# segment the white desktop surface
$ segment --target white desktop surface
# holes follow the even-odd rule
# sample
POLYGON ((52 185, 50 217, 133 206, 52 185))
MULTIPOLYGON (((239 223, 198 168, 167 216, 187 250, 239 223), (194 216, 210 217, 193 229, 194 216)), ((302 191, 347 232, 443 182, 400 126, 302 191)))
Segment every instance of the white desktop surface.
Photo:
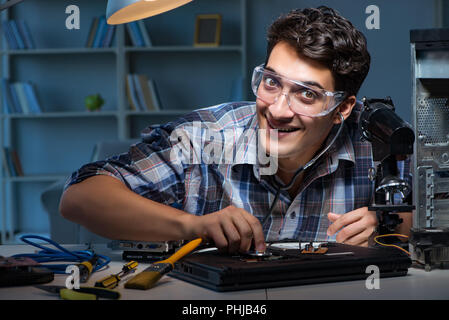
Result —
MULTIPOLYGON (((122 300, 310 300, 334 299, 343 300, 361 300, 381 299, 385 300, 442 299, 449 299, 449 270, 435 269, 429 272, 420 269, 410 268, 406 276, 386 278, 380 278, 380 289, 366 289, 365 280, 359 280, 283 287, 226 292, 218 292, 185 282, 165 275, 154 288, 143 290, 124 289, 125 278, 115 290, 120 291, 122 300)), ((0 300, 36 300, 59 299, 58 295, 53 295, 42 290, 30 286, 0 287, 0 300)), ((96 281, 112 274, 120 272, 125 261, 121 260, 120 253, 112 252, 103 245, 94 248, 100 253, 108 255, 112 260, 107 269, 92 274, 88 282, 81 286, 93 286, 96 281)), ((5 257, 20 253, 33 253, 37 249, 28 245, 1 245, 0 254, 5 257)), ((55 279, 45 285, 57 285, 64 286, 68 274, 55 274, 55 279)), ((86 246, 74 245, 68 245, 67 249, 74 250, 86 249, 86 246)), ((149 265, 141 263, 137 268, 136 274, 144 269, 149 265)))

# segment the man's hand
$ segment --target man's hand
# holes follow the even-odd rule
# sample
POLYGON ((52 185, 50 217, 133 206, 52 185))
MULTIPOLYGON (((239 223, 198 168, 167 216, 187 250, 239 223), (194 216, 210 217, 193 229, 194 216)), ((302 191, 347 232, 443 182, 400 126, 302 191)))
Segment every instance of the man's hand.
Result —
POLYGON ((328 218, 332 223, 327 230, 327 234, 331 236, 338 232, 336 239, 337 242, 353 245, 368 246, 368 239, 376 229, 378 222, 376 216, 376 212, 372 211, 368 211, 368 207, 364 207, 342 214, 328 213, 328 218))
POLYGON ((265 251, 266 246, 263 232, 261 224, 258 219, 243 209, 232 206, 228 206, 222 210, 202 216, 192 216, 193 219, 190 222, 192 232, 195 236, 213 240, 217 248, 222 251, 227 251, 231 253, 241 252, 245 252, 249 251, 253 240, 257 251, 265 251))

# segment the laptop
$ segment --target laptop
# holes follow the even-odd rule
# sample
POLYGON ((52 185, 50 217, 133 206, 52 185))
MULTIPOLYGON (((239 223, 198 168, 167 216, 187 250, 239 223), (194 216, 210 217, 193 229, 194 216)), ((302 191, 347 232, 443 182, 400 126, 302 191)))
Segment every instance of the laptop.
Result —
POLYGON ((380 277, 406 276, 411 263, 410 258, 400 250, 389 247, 380 247, 370 248, 330 242, 324 243, 306 243, 308 244, 288 242, 270 244, 265 254, 252 254, 234 255, 220 254, 215 248, 197 251, 177 262, 170 276, 216 291, 233 291, 320 283, 366 279, 371 273, 367 271, 367 267, 373 265, 379 268, 380 277))

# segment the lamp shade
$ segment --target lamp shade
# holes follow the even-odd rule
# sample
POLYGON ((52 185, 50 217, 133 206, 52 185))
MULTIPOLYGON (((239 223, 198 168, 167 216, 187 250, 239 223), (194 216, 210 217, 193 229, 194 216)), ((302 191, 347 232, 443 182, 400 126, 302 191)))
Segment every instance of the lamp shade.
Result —
POLYGON ((112 25, 126 23, 150 17, 173 9, 192 1, 193 0, 108 0, 107 9, 106 11, 107 23, 112 25))

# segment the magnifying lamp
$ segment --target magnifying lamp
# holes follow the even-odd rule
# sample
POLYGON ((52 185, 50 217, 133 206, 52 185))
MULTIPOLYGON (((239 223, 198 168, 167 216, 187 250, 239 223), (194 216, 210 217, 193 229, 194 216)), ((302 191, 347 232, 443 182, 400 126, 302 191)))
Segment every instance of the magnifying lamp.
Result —
POLYGON ((193 0, 108 0, 106 13, 107 23, 113 25, 126 23, 150 17, 176 8, 192 1, 193 0))

